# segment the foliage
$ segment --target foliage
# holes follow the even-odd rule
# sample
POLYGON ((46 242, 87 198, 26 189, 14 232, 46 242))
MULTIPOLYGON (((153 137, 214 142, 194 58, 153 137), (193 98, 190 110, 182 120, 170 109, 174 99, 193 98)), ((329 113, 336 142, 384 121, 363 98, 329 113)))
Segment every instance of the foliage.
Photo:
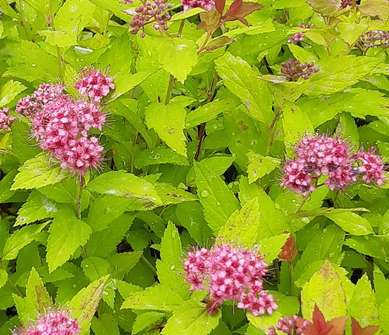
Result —
MULTIPOLYGON (((75 320, 79 334, 199 335, 280 334, 285 323, 306 327, 304 335, 389 334, 389 176, 371 175, 339 190, 327 181, 328 171, 314 176, 314 187, 298 194, 280 185, 288 186, 282 174, 291 172, 296 158, 295 147, 303 138, 316 133, 342 140, 355 155, 349 173, 361 173, 361 166, 377 155, 389 163, 389 83, 388 79, 389 9, 384 0, 186 0, 182 1, 60 0, 0 0, 0 297, 0 335, 26 327, 50 310, 62 310, 75 320), (230 301, 210 309, 206 286, 192 292, 185 276, 184 264, 187 253, 227 244, 261 254, 269 269, 262 283, 278 305, 273 314, 252 315, 230 301), (57 124, 68 120, 61 113, 75 110, 76 135, 51 147, 47 141, 55 140, 57 124), (29 115, 24 103, 41 111, 49 108, 51 98, 56 104, 50 120, 29 115), (45 96, 42 83, 62 84, 51 89, 66 91, 45 96)), ((378 157, 376 168, 385 169, 378 157)))

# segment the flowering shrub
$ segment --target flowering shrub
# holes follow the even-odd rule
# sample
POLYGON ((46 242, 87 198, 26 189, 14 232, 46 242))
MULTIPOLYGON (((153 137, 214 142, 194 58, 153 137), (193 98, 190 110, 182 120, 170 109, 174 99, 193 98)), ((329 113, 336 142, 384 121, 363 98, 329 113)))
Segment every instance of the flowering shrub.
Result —
POLYGON ((385 0, 48 0, 9 0, 0 2, 0 335, 190 335, 389 335, 389 176, 389 113, 388 84, 389 8, 385 0))

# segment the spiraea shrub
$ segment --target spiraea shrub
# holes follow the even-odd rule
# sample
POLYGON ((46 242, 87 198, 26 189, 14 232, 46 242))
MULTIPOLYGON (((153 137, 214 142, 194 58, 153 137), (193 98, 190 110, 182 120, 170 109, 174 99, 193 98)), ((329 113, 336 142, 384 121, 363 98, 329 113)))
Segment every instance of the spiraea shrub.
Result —
POLYGON ((385 0, 0 0, 0 335, 340 335, 389 335, 389 82, 388 78, 389 2, 385 0))

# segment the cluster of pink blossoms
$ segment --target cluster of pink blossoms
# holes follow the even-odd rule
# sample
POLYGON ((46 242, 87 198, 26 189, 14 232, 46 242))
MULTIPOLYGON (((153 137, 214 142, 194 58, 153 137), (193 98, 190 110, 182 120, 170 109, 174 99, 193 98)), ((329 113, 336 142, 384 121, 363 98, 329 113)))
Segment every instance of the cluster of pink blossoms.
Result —
POLYGON ((52 311, 42 316, 33 324, 29 327, 25 329, 24 328, 15 330, 12 335, 74 335, 79 334, 80 330, 79 326, 76 320, 72 319, 68 313, 64 311, 52 311))
POLYGON ((379 47, 388 48, 389 46, 389 31, 379 30, 372 30, 365 33, 361 36, 359 40, 363 47, 367 49, 370 48, 379 47))
POLYGON ((271 314, 278 307, 273 298, 270 294, 263 290, 263 279, 266 274, 266 265, 261 257, 250 251, 236 248, 226 245, 217 246, 209 250, 204 248, 189 252, 185 261, 184 267, 186 279, 191 286, 191 290, 208 290, 209 292, 207 307, 209 313, 211 314, 217 311, 224 301, 229 300, 236 302, 238 308, 247 310, 256 315, 271 314))
POLYGON ((296 59, 289 59, 288 61, 284 62, 281 66, 281 73, 285 76, 287 80, 292 81, 296 81, 300 78, 307 79, 315 73, 319 71, 319 69, 315 64, 311 63, 302 63, 300 62, 296 59))
POLYGON ((295 315, 293 316, 288 316, 281 318, 278 322, 275 327, 272 327, 267 330, 266 334, 269 335, 277 335, 277 330, 285 334, 290 335, 303 335, 304 333, 305 328, 311 323, 301 317, 295 315))
POLYGON ((339 5, 341 9, 342 9, 346 8, 350 6, 351 7, 353 3, 353 0, 341 0, 340 5, 339 5))
POLYGON ((381 185, 384 180, 384 165, 380 157, 373 153, 373 151, 361 151, 355 154, 352 154, 347 144, 344 140, 321 135, 305 136, 297 146, 295 151, 296 159, 287 161, 283 169, 283 174, 282 185, 296 192, 306 195, 315 189, 318 178, 325 175, 327 178, 325 182, 331 190, 338 190, 342 189, 357 181, 360 176, 362 181, 368 184, 374 184, 381 185))
POLYGON ((12 123, 15 119, 15 118, 9 115, 9 109, 7 108, 2 108, 4 109, 0 109, 0 130, 4 130, 9 131, 12 123))
POLYGON ((24 98, 17 104, 17 110, 31 119, 34 136, 43 150, 47 150, 61 163, 61 167, 82 175, 89 169, 98 167, 102 159, 103 148, 96 137, 88 136, 88 132, 92 127, 101 130, 105 121, 105 117, 97 103, 114 88, 112 81, 109 77, 105 77, 99 71, 91 71, 75 85, 81 93, 91 101, 75 101, 68 95, 64 93, 63 85, 47 84, 41 84, 37 90, 30 96, 24 98))
POLYGON ((302 32, 298 32, 292 35, 292 36, 288 38, 288 43, 294 44, 298 44, 300 42, 304 41, 304 33, 302 32))
POLYGON ((208 11, 212 10, 215 6, 215 1, 213 0, 182 0, 182 5, 183 3, 184 10, 188 10, 194 8, 201 8, 208 11))

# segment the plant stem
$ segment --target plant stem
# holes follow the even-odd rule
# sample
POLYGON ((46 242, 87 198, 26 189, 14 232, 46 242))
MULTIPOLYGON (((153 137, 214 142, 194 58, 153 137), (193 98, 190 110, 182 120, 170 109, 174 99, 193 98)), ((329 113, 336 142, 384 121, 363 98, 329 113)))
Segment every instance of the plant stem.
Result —
POLYGON ((77 181, 75 200, 75 212, 78 219, 81 219, 81 203, 82 193, 84 185, 84 177, 81 175, 80 175, 77 181))

